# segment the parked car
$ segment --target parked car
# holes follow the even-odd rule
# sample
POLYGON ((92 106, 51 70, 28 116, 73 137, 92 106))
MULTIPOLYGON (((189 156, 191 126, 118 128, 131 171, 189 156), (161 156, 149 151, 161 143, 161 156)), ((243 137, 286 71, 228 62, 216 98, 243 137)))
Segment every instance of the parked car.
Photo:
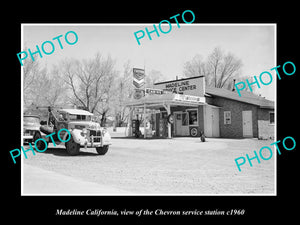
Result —
MULTIPOLYGON (((79 109, 61 109, 54 111, 49 106, 48 111, 49 111, 47 125, 40 126, 40 132, 37 132, 34 138, 34 140, 41 138, 46 139, 46 142, 51 142, 50 137, 45 137, 49 134, 55 132, 56 135, 53 136, 55 143, 61 143, 57 137, 58 131, 63 128, 68 129, 71 134, 71 137, 69 141, 65 142, 66 151, 67 151, 69 155, 75 155, 79 154, 81 147, 88 148, 96 148, 97 153, 100 155, 106 154, 111 144, 111 137, 106 128, 101 128, 99 123, 92 120, 94 114, 87 111, 79 109)), ((60 134, 60 139, 64 141, 69 139, 68 132, 63 130, 60 134)), ((39 140, 38 144, 42 145, 45 143, 39 140)), ((44 149, 44 146, 36 146, 40 149, 44 149)))
POLYGON ((37 115, 24 115, 23 118, 23 142, 25 142, 32 143, 34 136, 36 132, 39 132, 40 124, 40 117, 37 115))

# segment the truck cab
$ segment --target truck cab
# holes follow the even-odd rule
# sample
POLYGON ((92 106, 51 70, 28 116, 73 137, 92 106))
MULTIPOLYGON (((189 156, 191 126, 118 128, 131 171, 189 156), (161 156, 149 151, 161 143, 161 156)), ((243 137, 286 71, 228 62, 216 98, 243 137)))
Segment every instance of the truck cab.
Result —
MULTIPOLYGON (((40 127, 41 135, 47 142, 51 141, 45 136, 54 132, 57 134, 59 130, 63 128, 68 129, 71 134, 71 137, 69 141, 65 143, 66 148, 67 152, 71 155, 75 155, 79 154, 81 147, 88 148, 95 148, 99 155, 103 155, 107 153, 108 149, 111 144, 111 137, 106 128, 101 128, 99 123, 93 120, 93 114, 85 110, 77 109, 63 109, 55 110, 49 109, 49 114, 47 124, 40 127)), ((61 140, 65 140, 69 139, 68 132, 63 130, 59 135, 61 140)), ((55 142, 59 140, 58 137, 54 137, 55 142)))

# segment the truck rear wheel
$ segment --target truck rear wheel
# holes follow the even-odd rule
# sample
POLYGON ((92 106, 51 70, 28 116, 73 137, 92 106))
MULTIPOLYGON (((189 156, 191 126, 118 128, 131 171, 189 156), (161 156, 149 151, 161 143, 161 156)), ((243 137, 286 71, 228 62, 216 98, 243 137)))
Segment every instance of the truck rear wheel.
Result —
POLYGON ((78 155, 80 151, 80 145, 74 141, 73 137, 71 137, 71 138, 67 143, 66 141, 65 147, 66 145, 66 150, 68 154, 74 156, 74 155, 78 155))
POLYGON ((96 147, 96 150, 99 155, 105 155, 107 153, 109 146, 107 145, 102 146, 104 147, 96 147))

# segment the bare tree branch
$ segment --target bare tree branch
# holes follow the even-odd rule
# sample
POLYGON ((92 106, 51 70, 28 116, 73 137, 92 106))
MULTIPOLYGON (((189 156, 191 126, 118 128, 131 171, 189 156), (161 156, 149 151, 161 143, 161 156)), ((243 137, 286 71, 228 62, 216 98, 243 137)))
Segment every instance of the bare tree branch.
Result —
POLYGON ((236 57, 231 53, 225 54, 219 47, 214 49, 212 53, 208 56, 207 61, 203 60, 202 56, 196 55, 192 60, 185 62, 183 72, 186 77, 191 77, 200 75, 204 75, 206 78, 206 85, 215 87, 220 88, 226 88, 230 89, 231 85, 229 82, 235 77, 237 77, 242 66, 242 61, 236 57))

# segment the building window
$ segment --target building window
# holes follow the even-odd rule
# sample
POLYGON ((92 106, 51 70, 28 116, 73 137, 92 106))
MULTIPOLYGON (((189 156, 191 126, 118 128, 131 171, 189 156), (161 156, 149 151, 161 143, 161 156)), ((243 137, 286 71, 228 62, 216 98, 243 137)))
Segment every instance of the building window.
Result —
POLYGON ((269 112, 269 116, 270 114, 269 118, 269 122, 270 124, 274 124, 275 122, 274 116, 274 112, 269 112))
POLYGON ((227 124, 231 124, 231 111, 224 111, 224 124, 226 125, 227 124))
POLYGON ((196 110, 190 110, 188 111, 189 117, 189 125, 198 125, 198 111, 196 110))
POLYGON ((164 112, 161 112, 161 118, 166 119, 168 115, 166 111, 162 111, 164 112))
POLYGON ((182 126, 187 126, 188 125, 187 114, 188 113, 184 112, 182 114, 182 126))

